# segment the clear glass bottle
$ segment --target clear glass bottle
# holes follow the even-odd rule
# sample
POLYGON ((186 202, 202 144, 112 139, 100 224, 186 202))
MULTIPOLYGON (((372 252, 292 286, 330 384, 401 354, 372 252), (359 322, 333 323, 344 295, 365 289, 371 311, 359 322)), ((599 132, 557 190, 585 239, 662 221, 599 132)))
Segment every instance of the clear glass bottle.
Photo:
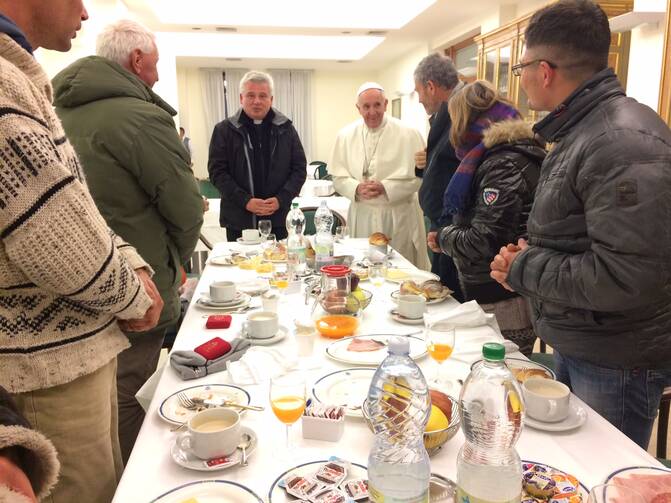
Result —
POLYGON ((515 444, 521 433, 524 411, 524 404, 519 384, 505 364, 505 347, 498 343, 485 343, 482 350, 483 360, 475 366, 464 383, 460 396, 462 430, 466 440, 457 457, 457 501, 465 503, 520 503, 522 489, 522 465, 515 444))
POLYGON ((286 220, 286 226, 288 234, 287 241, 287 248, 288 256, 291 255, 292 259, 290 263, 292 269, 292 273, 300 276, 304 274, 306 269, 306 254, 305 237, 302 235, 305 227, 305 217, 303 213, 300 209, 298 203, 292 203, 292 208, 288 214, 286 220))
POLYGON ((378 368, 372 379, 368 395, 368 410, 375 434, 375 441, 368 460, 368 476, 372 503, 429 503, 430 461, 423 442, 423 434, 430 412, 430 398, 427 383, 419 367, 409 356, 409 343, 407 338, 395 337, 389 339, 388 355, 378 368))
POLYGON ((315 213, 314 219, 315 227, 318 234, 320 230, 325 230, 331 233, 334 220, 334 217, 331 211, 328 207, 326 200, 322 199, 319 207, 315 213))

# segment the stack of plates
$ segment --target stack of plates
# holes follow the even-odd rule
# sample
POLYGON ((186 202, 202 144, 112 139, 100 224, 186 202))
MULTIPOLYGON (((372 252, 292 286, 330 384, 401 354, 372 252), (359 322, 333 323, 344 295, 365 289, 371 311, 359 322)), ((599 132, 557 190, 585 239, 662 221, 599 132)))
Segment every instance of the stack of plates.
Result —
POLYGON ((199 306, 210 309, 214 309, 226 311, 239 309, 248 306, 252 298, 248 294, 241 292, 237 292, 235 298, 230 301, 218 301, 212 300, 208 294, 204 293, 201 296, 196 302, 199 306))

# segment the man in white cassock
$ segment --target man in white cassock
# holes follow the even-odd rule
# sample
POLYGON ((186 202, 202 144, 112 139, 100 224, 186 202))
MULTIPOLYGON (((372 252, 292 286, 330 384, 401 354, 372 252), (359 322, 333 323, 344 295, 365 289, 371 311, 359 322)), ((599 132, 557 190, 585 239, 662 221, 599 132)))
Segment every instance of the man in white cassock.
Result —
POLYGON ((348 217, 348 226, 353 237, 368 237, 375 232, 382 232, 392 239, 391 245, 406 258, 419 268, 426 270, 430 268, 426 246, 426 235, 423 215, 418 202, 417 192, 422 182, 415 175, 414 153, 425 148, 424 140, 418 131, 385 114, 388 102, 384 94, 384 90, 378 83, 366 82, 358 89, 356 106, 362 118, 343 128, 338 134, 328 166, 336 191, 351 200, 348 217))

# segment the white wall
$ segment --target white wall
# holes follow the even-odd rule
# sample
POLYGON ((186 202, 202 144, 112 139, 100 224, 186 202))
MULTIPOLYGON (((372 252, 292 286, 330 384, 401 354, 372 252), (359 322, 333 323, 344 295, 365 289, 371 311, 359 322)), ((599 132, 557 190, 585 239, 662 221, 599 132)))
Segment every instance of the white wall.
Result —
MULTIPOLYGON (((658 23, 652 24, 647 24, 634 28, 631 32, 631 39, 627 80, 627 94, 657 111, 659 96, 661 74, 664 43, 664 25, 663 20, 658 23)), ((634 5, 634 10, 641 11, 662 11, 666 9, 666 0, 635 0, 634 5)))

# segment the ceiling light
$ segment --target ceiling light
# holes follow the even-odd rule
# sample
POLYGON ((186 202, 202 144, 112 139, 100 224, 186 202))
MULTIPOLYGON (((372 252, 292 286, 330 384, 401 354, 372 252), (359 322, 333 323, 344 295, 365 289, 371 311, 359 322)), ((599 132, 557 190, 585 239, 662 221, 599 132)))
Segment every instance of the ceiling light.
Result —
POLYGON ((362 58, 383 41, 384 37, 358 36, 321 36, 299 35, 259 35, 245 34, 173 32, 156 32, 159 50, 169 52, 179 57, 247 58, 280 59, 350 60, 357 60, 362 58))
POLYGON ((308 0, 255 0, 252 9, 247 2, 215 2, 211 0, 154 0, 147 3, 162 22, 169 24, 200 24, 269 27, 353 28, 364 29, 399 29, 433 4, 437 0, 367 0, 363 2, 359 0, 342 0, 327 2, 308 0))

